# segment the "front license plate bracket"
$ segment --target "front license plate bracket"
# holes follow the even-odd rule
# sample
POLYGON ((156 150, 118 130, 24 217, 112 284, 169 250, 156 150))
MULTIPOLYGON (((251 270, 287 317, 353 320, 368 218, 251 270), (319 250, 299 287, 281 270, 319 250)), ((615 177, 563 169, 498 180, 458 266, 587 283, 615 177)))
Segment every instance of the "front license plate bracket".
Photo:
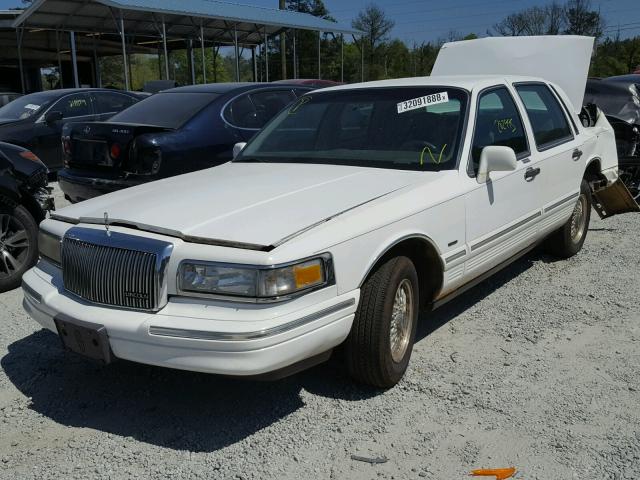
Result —
POLYGON ((57 316, 54 319, 58 333, 64 348, 84 356, 101 362, 105 364, 111 363, 115 358, 112 353, 106 328, 102 325, 83 321, 64 316, 57 316))

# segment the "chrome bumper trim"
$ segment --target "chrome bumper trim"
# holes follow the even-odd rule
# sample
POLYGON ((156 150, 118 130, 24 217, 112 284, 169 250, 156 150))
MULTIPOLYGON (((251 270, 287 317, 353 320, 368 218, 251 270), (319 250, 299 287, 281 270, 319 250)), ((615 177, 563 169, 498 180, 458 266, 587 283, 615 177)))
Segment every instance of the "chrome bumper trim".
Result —
POLYGON ((355 299, 352 298, 332 306, 284 324, 267 329, 250 332, 233 333, 193 330, 155 326, 149 326, 149 334, 157 336, 203 340, 230 341, 254 340, 276 335, 285 332, 335 313, 355 305, 355 299))
POLYGON ((37 304, 41 304, 42 302, 42 296, 32 288, 23 281, 22 284, 23 293, 30 298, 33 302, 37 304))

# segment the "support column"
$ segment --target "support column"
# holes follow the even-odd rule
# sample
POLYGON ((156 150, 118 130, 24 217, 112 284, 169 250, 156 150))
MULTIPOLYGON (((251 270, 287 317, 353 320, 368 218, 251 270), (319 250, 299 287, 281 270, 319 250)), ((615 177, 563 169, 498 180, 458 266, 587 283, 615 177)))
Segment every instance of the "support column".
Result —
POLYGON ((187 54, 190 71, 191 77, 191 84, 194 85, 196 84, 195 65, 193 50, 193 41, 190 37, 187 42, 187 54))
POLYGON ((124 72, 125 88, 126 90, 130 90, 130 83, 128 65, 127 59, 126 40, 124 26, 124 20, 121 11, 120 14, 120 32, 122 48, 123 68, 124 72))
POLYGON ((361 81, 364 82, 364 77, 365 79, 364 72, 364 37, 361 37, 361 81))
POLYGON ((165 79, 169 81, 169 61, 167 45, 166 31, 166 27, 165 22, 163 17, 162 26, 162 32, 163 48, 165 59, 165 79))
POLYGON ((321 79, 321 33, 322 32, 318 31, 318 46, 317 44, 318 52, 318 79, 321 79))
POLYGON ((214 41, 214 44, 212 48, 213 58, 213 63, 214 67, 213 74, 213 79, 214 83, 217 83, 217 54, 218 52, 214 41))
POLYGON ((93 44, 93 55, 94 59, 95 77, 95 84, 98 88, 102 88, 101 72, 98 55, 97 54, 97 49, 95 36, 94 35, 93 44))
POLYGON ((297 31, 293 29, 293 78, 296 79, 298 78, 297 50, 297 46, 296 42, 297 31))
POLYGON ((207 83, 206 72, 206 58, 205 49, 204 30, 202 22, 201 21, 200 32, 200 42, 201 46, 202 62, 202 75, 203 83, 205 84, 207 83))
POLYGON ((236 25, 234 25, 234 49, 235 55, 236 77, 236 81, 239 82, 240 80, 240 62, 238 45, 238 41, 237 30, 236 25))
POLYGON ((269 63, 268 42, 268 37, 267 33, 266 28, 266 26, 264 30, 265 32, 265 68, 266 82, 269 82, 269 63))
POLYGON ((254 45, 252 48, 252 55, 253 75, 253 81, 256 82, 258 81, 258 70, 257 63, 256 48, 254 45))
POLYGON ((20 76, 22 93, 26 95, 26 87, 25 83, 23 67, 22 52, 22 41, 24 33, 24 29, 17 28, 16 31, 18 51, 19 71, 20 76))
POLYGON ((71 58, 73 73, 74 87, 79 89, 79 82, 77 64, 76 44, 75 39, 75 34, 74 30, 69 32, 70 38, 70 42, 71 58))
POLYGON ((344 83, 344 34, 340 34, 341 48, 341 82, 344 83))
MULTIPOLYGON (((281 61, 281 74, 282 80, 287 79, 287 73, 286 50, 286 32, 283 30, 280 34, 280 47, 281 55, 280 53, 281 61)), ((285 0, 279 0, 279 10, 285 10, 286 8, 285 0)))
POLYGON ((60 51, 60 33, 57 29, 56 32, 56 43, 57 57, 59 73, 59 78, 60 88, 64 88, 63 76, 62 69, 62 63, 60 51))

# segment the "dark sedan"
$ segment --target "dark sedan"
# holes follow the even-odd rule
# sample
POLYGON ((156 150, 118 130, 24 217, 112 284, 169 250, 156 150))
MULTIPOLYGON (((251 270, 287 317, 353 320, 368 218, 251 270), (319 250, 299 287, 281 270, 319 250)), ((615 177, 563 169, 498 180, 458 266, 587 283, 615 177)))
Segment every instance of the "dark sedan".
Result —
POLYGON ((63 165, 62 151, 60 139, 63 125, 69 122, 104 120, 144 98, 136 93, 104 89, 59 89, 29 94, 18 98, 0 108, 0 140, 29 149, 41 159, 50 170, 56 170, 63 165))
POLYGON ((74 123, 64 128, 62 140, 65 152, 65 169, 59 172, 60 187, 70 201, 75 202, 142 183, 215 166, 231 160, 234 143, 247 141, 276 114, 312 88, 294 84, 222 83, 183 87, 162 91, 113 116, 108 122, 74 123))
POLYGON ((0 142, 0 293, 18 287, 23 273, 35 264, 38 258, 38 225, 45 217, 47 211, 53 209, 54 205, 47 184, 47 169, 32 152, 21 147, 0 142))

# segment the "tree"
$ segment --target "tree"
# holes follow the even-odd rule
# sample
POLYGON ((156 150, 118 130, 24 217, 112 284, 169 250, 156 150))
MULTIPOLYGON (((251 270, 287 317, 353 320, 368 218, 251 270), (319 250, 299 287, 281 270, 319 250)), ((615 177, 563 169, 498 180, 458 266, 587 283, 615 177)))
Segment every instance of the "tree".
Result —
POLYGON ((363 39, 369 50, 368 63, 370 79, 379 78, 381 72, 377 71, 373 71, 377 55, 383 53, 384 47, 384 43, 388 40, 388 35, 396 23, 389 19, 383 10, 375 4, 369 3, 356 17, 352 23, 353 28, 361 31, 365 34, 363 39))
POLYGON ((560 34, 565 24, 565 9, 560 5, 555 2, 543 7, 535 6, 510 15, 505 18, 500 22, 494 25, 494 30, 499 34, 505 36, 536 35, 555 35, 560 34))
POLYGON ((602 36, 605 24, 603 19, 599 11, 591 10, 591 0, 569 0, 564 9, 565 22, 566 26, 564 33, 568 34, 592 36, 598 38, 602 36))

